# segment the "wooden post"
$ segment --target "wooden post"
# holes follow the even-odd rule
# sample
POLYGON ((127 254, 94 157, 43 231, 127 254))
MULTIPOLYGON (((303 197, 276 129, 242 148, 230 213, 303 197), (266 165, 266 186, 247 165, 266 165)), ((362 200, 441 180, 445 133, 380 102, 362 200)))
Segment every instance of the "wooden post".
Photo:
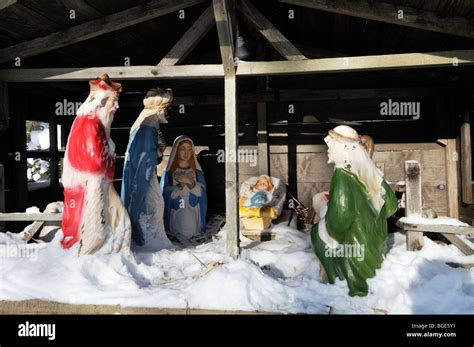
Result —
POLYGON ((461 137, 460 135, 461 143, 461 169, 462 191, 462 202, 466 204, 473 204, 472 193, 472 156, 470 128, 470 121, 469 112, 466 112, 464 116, 464 121, 461 127, 461 137))
POLYGON ((456 139, 446 139, 446 167, 448 202, 448 213, 449 217, 455 218, 459 218, 458 186, 457 167, 457 163, 459 155, 456 149, 456 139))
POLYGON ((213 0, 214 13, 219 40, 221 56, 224 69, 224 80, 225 134, 225 153, 234 154, 235 161, 226 160, 225 165, 226 199, 226 225, 227 237, 226 246, 227 254, 234 259, 238 258, 240 254, 240 245, 239 238, 240 234, 239 211, 238 200, 239 196, 238 181, 239 176, 238 171, 238 125, 237 102, 237 92, 236 69, 234 63, 233 35, 232 30, 233 26, 230 22, 233 17, 232 10, 235 11, 235 7, 232 3, 225 0, 213 0))
MULTIPOLYGON (((405 161, 405 171, 406 191, 405 196, 406 202, 405 213, 407 217, 418 215, 421 216, 422 212, 422 196, 421 173, 421 167, 418 161, 408 160, 410 161, 405 161)), ((407 240, 407 250, 411 251, 420 250, 423 245, 423 232, 417 232, 409 230, 406 230, 407 240)))
POLYGON ((258 102, 257 107, 258 139, 258 157, 259 175, 269 175, 269 160, 268 141, 267 132, 266 109, 266 102, 258 102))
MULTIPOLYGON (((238 163, 236 158, 236 162, 226 161, 225 166, 226 196, 226 219, 227 241, 227 252, 232 258, 237 259, 240 254, 239 238, 240 230, 238 201, 239 193, 238 180, 239 176, 238 169, 238 163)), ((237 85, 235 76, 225 79, 225 149, 227 153, 237 153, 238 147, 238 130, 236 92, 237 85)))

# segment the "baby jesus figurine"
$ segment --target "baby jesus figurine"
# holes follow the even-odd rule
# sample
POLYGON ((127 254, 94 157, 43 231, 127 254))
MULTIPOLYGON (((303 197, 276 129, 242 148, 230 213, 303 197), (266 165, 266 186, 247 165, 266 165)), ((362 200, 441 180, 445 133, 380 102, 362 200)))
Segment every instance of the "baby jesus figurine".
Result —
POLYGON ((252 185, 245 187, 243 187, 241 195, 246 198, 242 206, 249 207, 254 207, 258 208, 263 206, 270 205, 270 204, 274 198, 278 198, 278 193, 274 186, 270 177, 262 174, 253 186, 252 185))

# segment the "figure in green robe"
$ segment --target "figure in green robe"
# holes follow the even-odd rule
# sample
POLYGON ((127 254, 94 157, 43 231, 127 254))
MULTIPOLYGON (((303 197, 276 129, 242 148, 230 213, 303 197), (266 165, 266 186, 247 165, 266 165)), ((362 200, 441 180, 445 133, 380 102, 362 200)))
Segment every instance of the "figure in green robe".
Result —
POLYGON ((397 198, 371 159, 371 153, 373 149, 373 143, 368 136, 359 136, 355 130, 347 126, 339 126, 329 132, 325 140, 328 146, 329 163, 335 164, 335 170, 332 177, 329 195, 323 203, 319 204, 313 200, 320 219, 319 223, 313 226, 311 237, 313 248, 330 283, 334 284, 336 278, 347 281, 350 296, 364 296, 368 294, 367 279, 375 276, 375 271, 380 268, 386 251, 387 231, 387 219, 397 211, 397 198))

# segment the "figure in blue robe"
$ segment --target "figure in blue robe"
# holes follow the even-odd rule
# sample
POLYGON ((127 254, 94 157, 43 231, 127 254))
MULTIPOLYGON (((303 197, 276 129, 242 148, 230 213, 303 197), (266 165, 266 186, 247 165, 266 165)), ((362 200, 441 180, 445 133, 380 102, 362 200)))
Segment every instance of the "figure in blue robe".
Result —
POLYGON ((161 186, 165 203, 165 210, 164 219, 166 232, 171 236, 175 238, 183 244, 187 244, 193 236, 205 233, 206 229, 206 219, 207 201, 206 184, 203 172, 195 154, 193 141, 188 137, 183 135, 175 139, 166 170, 164 172, 161 181, 161 186))
POLYGON ((160 123, 167 123, 167 116, 166 111, 172 102, 173 96, 170 88, 164 91, 159 88, 154 88, 149 91, 143 102, 145 107, 131 128, 124 166, 122 183, 121 196, 130 216, 132 227, 132 239, 137 246, 147 246, 156 250, 173 247, 167 236, 164 229, 163 215, 164 211, 164 203, 156 172, 156 167, 163 159, 163 152, 166 147, 163 135, 160 129, 160 123))

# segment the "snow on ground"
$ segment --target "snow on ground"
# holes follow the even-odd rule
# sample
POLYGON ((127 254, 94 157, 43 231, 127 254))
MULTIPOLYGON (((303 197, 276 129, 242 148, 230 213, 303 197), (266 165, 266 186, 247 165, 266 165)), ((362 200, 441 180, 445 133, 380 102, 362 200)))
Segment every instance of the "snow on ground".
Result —
POLYGON ((319 263, 311 250, 309 236, 296 230, 281 224, 274 227, 277 236, 276 240, 260 243, 245 239, 241 259, 233 261, 225 255, 225 231, 221 232, 212 242, 192 248, 172 251, 168 250, 152 253, 138 251, 133 253, 95 256, 77 256, 73 250, 61 250, 59 234, 50 244, 24 245, 17 235, 9 233, 0 234, 0 250, 2 258, 0 265, 0 300, 42 299, 75 304, 118 304, 125 306, 180 308, 190 307, 208 309, 261 311, 289 313, 328 313, 331 306, 331 314, 360 313, 468 313, 474 313, 474 269, 450 268, 445 262, 474 263, 474 256, 466 257, 453 246, 440 245, 425 237, 425 247, 419 252, 406 252, 404 234, 398 233, 389 236, 389 253, 376 277, 369 280, 369 296, 362 298, 348 296, 347 283, 340 281, 333 285, 322 283, 319 274, 319 263), (15 256, 10 248, 31 250, 28 258, 15 256))

